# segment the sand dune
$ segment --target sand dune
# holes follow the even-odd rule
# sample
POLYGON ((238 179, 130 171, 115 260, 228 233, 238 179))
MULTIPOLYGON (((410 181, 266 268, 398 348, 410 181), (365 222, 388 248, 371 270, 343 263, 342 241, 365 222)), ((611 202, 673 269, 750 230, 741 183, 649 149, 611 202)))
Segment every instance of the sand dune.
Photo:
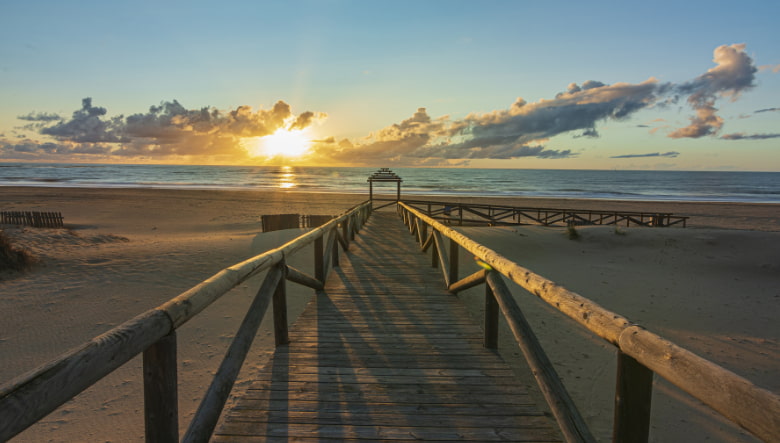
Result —
MULTIPOLYGON (((350 195, 259 192, 22 188, 4 188, 0 198, 1 210, 57 210, 64 214, 66 229, 7 228, 6 233, 42 260, 36 268, 23 274, 4 273, 0 285, 0 382, 4 382, 176 295, 223 268, 285 242, 300 233, 297 229, 259 234, 259 215, 277 213, 338 214, 366 198, 361 195, 350 195)), ((562 229, 541 227, 463 228, 464 232, 527 267, 623 315, 776 393, 780 390, 780 327, 776 320, 780 311, 780 215, 777 205, 749 205, 529 200, 511 199, 501 203, 534 206, 635 210, 643 208, 693 216, 688 229, 582 227, 580 241, 568 241, 562 229)), ((14 441, 142 441, 143 426, 140 364, 138 357, 17 437, 14 441)), ((600 438, 609 440, 615 363, 611 347, 589 337, 533 297, 518 289, 516 295, 580 407, 600 438)), ((187 424, 260 282, 254 278, 237 288, 179 331, 180 408, 182 428, 187 424)), ((655 441, 748 441, 749 437, 720 422, 708 410, 687 406, 692 402, 662 383, 657 383, 651 438, 655 441)), ((270 327, 262 328, 240 382, 263 360, 263 352, 271 349, 270 327)), ((291 321, 313 293, 291 284, 291 321)), ((481 303, 479 289, 462 295, 478 315, 481 303)), ((303 269, 311 268, 311 254, 303 250, 292 264, 303 269)), ((510 359, 518 352, 507 346, 503 351, 510 359)))

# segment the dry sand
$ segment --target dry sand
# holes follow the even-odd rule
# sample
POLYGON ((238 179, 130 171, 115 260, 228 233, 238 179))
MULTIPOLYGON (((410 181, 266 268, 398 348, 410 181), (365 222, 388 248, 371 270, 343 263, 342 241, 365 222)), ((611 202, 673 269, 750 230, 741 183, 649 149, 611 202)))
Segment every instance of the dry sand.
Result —
MULTIPOLYGON (((298 229, 259 234, 259 215, 277 213, 338 214, 364 199, 364 195, 310 194, 290 192, 200 191, 40 188, 1 188, 0 210, 62 211, 67 229, 7 228, 5 232, 40 258, 41 264, 24 274, 3 273, 0 282, 0 384, 49 360, 71 348, 184 291, 223 268, 285 242, 299 234, 298 229)), ((778 205, 616 202, 537 199, 480 199, 515 205, 599 209, 645 210, 690 215, 689 228, 648 229, 642 228, 582 227, 580 241, 567 240, 564 229, 533 226, 504 228, 463 228, 463 232, 523 265, 774 392, 780 392, 780 209, 778 205)), ((570 391, 600 440, 609 441, 614 387, 614 351, 519 288, 516 295, 570 391)), ((18 441, 141 441, 143 429, 140 358, 136 358, 14 439, 18 441)), ((257 278, 244 283, 179 330, 180 427, 185 428, 260 282, 257 278)), ((656 381, 651 436, 653 441, 751 441, 746 436, 665 383, 656 381)), ((263 326, 239 383, 264 360, 264 352, 272 348, 271 328, 263 326)), ((310 298, 313 291, 289 284, 291 322, 310 298)), ((502 350, 522 374, 524 370, 505 330, 502 334, 502 350)), ((479 318, 482 291, 474 290, 461 295, 479 318)), ((311 252, 301 251, 292 265, 311 270, 311 252)))

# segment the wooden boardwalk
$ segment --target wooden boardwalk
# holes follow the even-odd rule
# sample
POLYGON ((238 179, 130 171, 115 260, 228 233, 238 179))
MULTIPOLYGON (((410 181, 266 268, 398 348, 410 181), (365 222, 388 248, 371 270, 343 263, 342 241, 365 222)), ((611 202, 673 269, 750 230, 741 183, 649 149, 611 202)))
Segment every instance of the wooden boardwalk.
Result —
POLYGON ((213 437, 214 441, 358 440, 531 441, 561 441, 552 419, 542 414, 506 363, 494 352, 482 347, 482 332, 456 297, 446 292, 440 271, 431 267, 430 258, 421 253, 396 213, 375 212, 330 276, 324 291, 316 295, 289 331, 290 344, 278 347, 272 358, 226 414, 213 437))

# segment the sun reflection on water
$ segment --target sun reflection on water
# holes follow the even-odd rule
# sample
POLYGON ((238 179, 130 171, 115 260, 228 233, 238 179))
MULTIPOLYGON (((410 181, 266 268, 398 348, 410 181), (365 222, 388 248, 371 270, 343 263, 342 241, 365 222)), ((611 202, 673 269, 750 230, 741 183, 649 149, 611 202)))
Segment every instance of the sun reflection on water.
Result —
POLYGON ((292 167, 288 166, 284 166, 280 168, 284 171, 278 175, 278 187, 281 189, 287 189, 296 188, 297 184, 295 179, 296 177, 292 167))

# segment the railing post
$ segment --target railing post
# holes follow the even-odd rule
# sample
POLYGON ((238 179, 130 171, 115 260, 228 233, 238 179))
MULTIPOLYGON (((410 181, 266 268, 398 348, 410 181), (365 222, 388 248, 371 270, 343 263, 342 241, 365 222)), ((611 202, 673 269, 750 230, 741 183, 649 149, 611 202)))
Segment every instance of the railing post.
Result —
POLYGON ((649 435, 653 376, 653 372, 622 351, 618 350, 617 357, 617 366, 613 442, 647 442, 649 435))
POLYGON ((341 225, 342 229, 342 239, 343 237, 345 243, 348 245, 350 241, 348 234, 349 230, 349 226, 351 222, 351 217, 347 217, 342 223, 341 225))
POLYGON ((437 268, 439 260, 438 255, 438 249, 437 244, 438 240, 435 234, 436 233, 435 229, 432 233, 433 241, 432 246, 431 267, 433 268, 437 268))
POLYGON ((458 243, 454 240, 450 238, 449 245, 449 262, 448 279, 448 283, 453 283, 458 281, 459 267, 459 247, 458 243))
POLYGON ((489 285, 485 283, 485 298, 484 321, 484 347, 492 349, 496 349, 498 345, 498 333, 499 311, 499 306, 495 298, 493 291, 489 285))
POLYGON ((314 256, 315 261, 314 265, 315 269, 315 278, 324 284, 325 282, 324 257, 323 235, 314 241, 314 256))
MULTIPOLYGON (((288 330, 287 304, 286 301, 286 278, 282 277, 278 283, 273 294, 273 312, 274 326, 275 342, 276 346, 287 344, 289 343, 288 330)), ((283 260, 278 266, 286 272, 285 262, 283 260)))
POLYGON ((331 232, 332 239, 332 266, 335 268, 340 267, 339 258, 338 232, 337 228, 333 228, 331 232))
POLYGON ((143 356, 145 427, 146 442, 179 442, 178 428, 177 371, 177 346, 176 333, 173 329, 169 334, 163 337, 144 351, 143 356))

